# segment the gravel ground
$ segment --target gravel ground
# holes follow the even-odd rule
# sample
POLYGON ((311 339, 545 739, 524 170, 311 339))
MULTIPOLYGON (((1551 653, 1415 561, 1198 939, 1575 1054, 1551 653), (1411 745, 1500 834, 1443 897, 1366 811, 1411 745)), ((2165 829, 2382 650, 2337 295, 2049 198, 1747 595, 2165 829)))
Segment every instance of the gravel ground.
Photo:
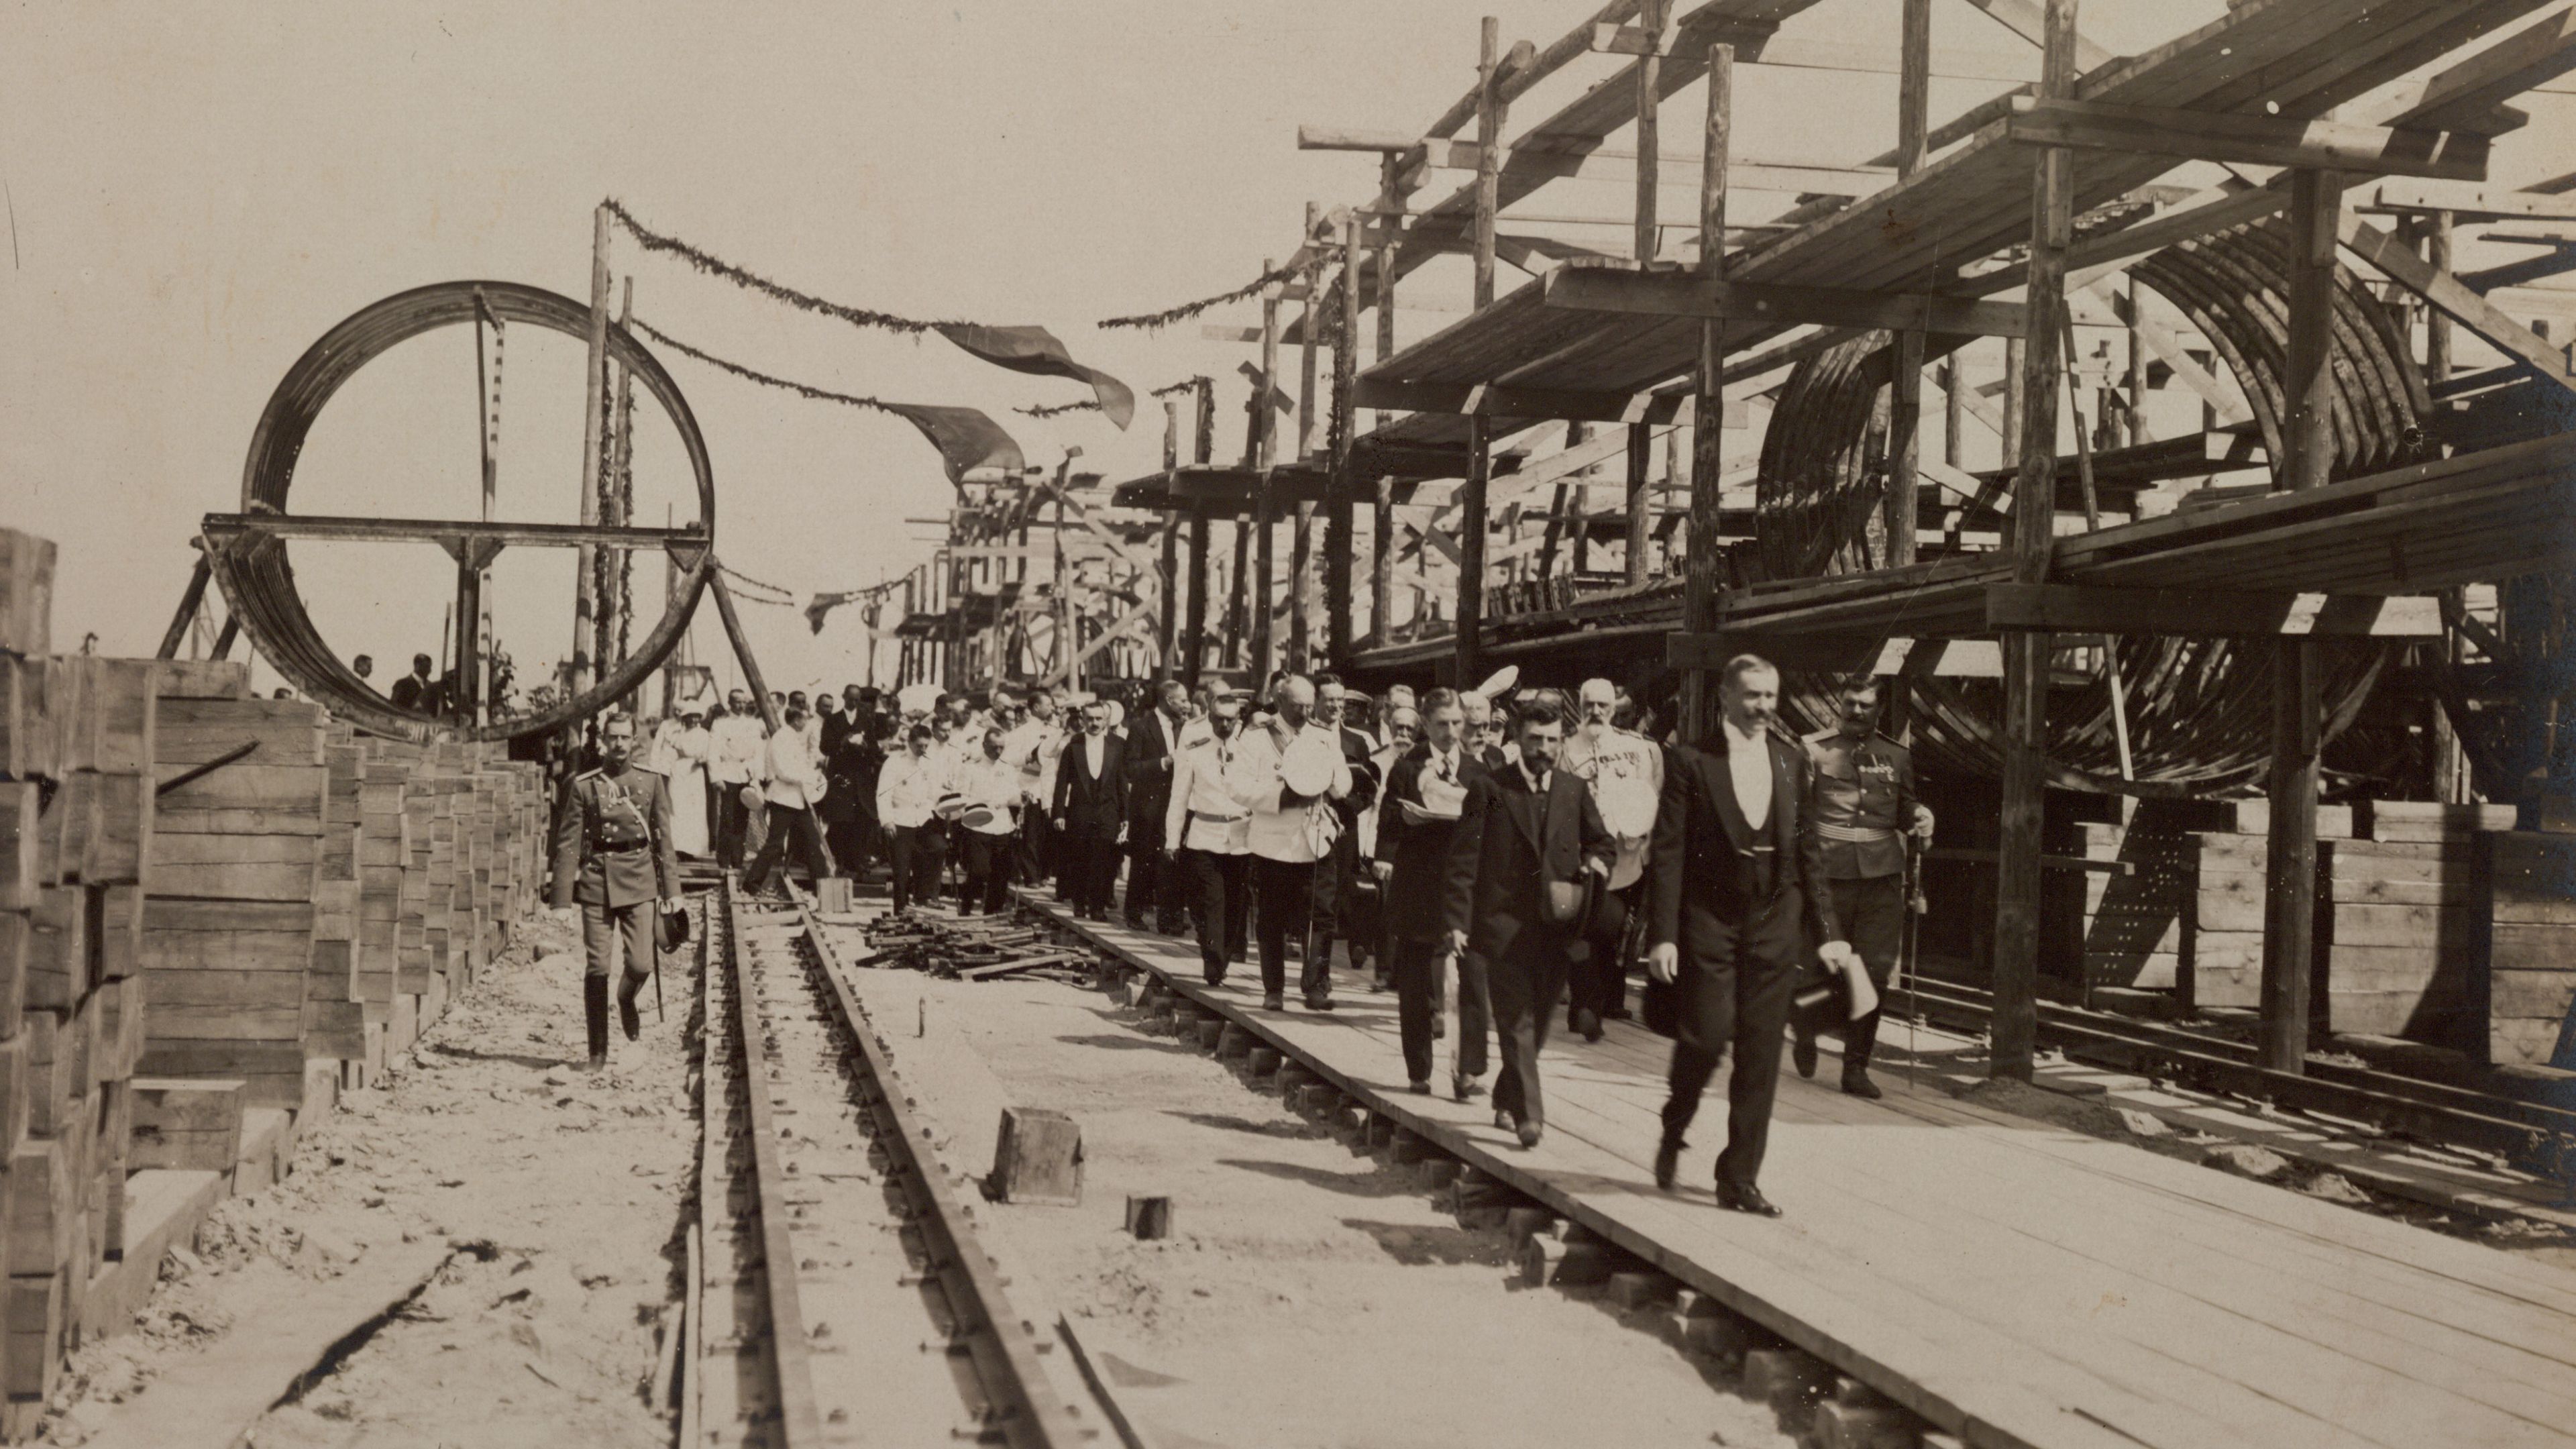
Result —
POLYGON ((88 1346, 76 1357, 47 1428, 56 1443, 131 1439, 138 1423, 173 1409, 153 1399, 154 1380, 256 1358, 262 1336, 372 1328, 281 1404, 247 1425, 192 1424, 214 1446, 245 1426, 255 1446, 664 1446, 671 1421, 646 1403, 663 1310, 677 1288, 676 1244, 697 1135, 685 1092, 689 976, 666 969, 669 1020, 656 1024, 648 988, 642 1042, 614 1041, 611 1069, 595 1078, 569 1068, 584 1055, 576 929, 568 912, 544 918, 372 1089, 352 1093, 299 1142, 292 1174, 269 1190, 221 1204, 198 1235, 196 1251, 171 1254, 137 1331, 88 1346), (401 1305, 377 1322, 295 1323, 296 1305, 328 1297, 322 1287, 418 1261, 435 1269, 396 1273, 373 1303, 401 1305))
MULTIPOLYGON (((1026 1319, 1068 1322, 1124 1408, 1162 1449, 1210 1445, 1339 1446, 1791 1445, 1794 1441, 1772 1409, 1729 1393, 1701 1365, 1588 1290, 1522 1289, 1500 1232, 1465 1232, 1405 1170, 1379 1166, 1206 1054, 1145 1033, 1099 992, 1051 981, 942 982, 909 972, 856 970, 849 975, 956 1169, 977 1175, 989 1168, 1002 1105, 1049 1107, 1070 1113, 1082 1127, 1085 1193, 1075 1208, 978 1202, 975 1211, 1012 1282, 1013 1307, 1026 1319), (1128 1194, 1170 1196, 1175 1228, 1168 1240, 1140 1241, 1121 1231, 1128 1194)), ((841 947, 844 960, 862 956, 854 930, 841 947)))

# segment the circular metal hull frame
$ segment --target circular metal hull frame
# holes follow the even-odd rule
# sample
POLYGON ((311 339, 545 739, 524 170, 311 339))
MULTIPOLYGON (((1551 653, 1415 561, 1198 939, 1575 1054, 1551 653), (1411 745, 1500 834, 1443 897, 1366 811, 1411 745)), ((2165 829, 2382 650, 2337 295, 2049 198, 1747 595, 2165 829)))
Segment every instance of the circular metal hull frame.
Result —
MULTIPOLYGON (((680 435, 693 471, 706 542, 683 560, 680 588, 638 650, 586 690, 542 713, 475 726, 397 707, 356 675, 322 639, 297 591, 286 539, 250 534, 227 546, 208 545, 214 580, 259 652, 304 694, 371 732, 407 739, 503 740, 547 733, 598 713, 624 698, 668 658, 685 631, 712 573, 715 497, 710 456, 695 417, 671 376, 634 336, 612 321, 607 328, 608 357, 625 367, 660 404, 680 435)), ((285 514, 299 454, 324 405, 358 369, 401 343, 438 329, 474 322, 479 301, 506 324, 532 325, 587 341, 593 320, 588 305, 550 291, 504 281, 456 281, 424 286, 379 300, 347 318, 317 340, 285 374, 260 417, 244 469, 241 512, 285 514)))

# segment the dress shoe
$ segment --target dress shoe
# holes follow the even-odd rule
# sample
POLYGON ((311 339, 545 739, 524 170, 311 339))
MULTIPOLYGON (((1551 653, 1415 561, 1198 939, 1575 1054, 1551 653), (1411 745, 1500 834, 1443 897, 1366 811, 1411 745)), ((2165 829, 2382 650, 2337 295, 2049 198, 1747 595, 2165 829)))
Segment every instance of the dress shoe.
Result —
POLYGON ((603 1053, 590 1055, 578 1069, 587 1074, 593 1074, 603 1071, 607 1066, 609 1058, 603 1053))
POLYGON ((1523 1150, 1534 1149, 1541 1140, 1543 1132, 1543 1124, 1535 1121, 1523 1121, 1518 1124, 1517 1133, 1519 1144, 1523 1150))
POLYGON ((1682 1145, 1679 1141, 1666 1140, 1659 1143, 1653 1165, 1654 1179, 1658 1190, 1669 1191, 1674 1187, 1678 1164, 1678 1155, 1682 1145))
POLYGON ((1279 993, 1269 993, 1264 996, 1263 1009, 1272 1012, 1284 1012, 1284 996, 1279 993))
POLYGON ((1465 1102, 1483 1094, 1486 1088, 1477 1078, 1460 1073, 1453 1073, 1452 1081, 1453 1095, 1457 1101, 1465 1102))
POLYGON ((1218 988, 1224 984, 1225 974, 1222 970, 1214 972, 1203 972, 1203 979, 1208 988, 1218 988))
POLYGON ((1884 1095, 1865 1071, 1844 1071, 1841 1080, 1841 1089, 1845 1094, 1867 1099, 1880 1099, 1884 1095))
POLYGON ((1518 1126, 1516 1119, 1512 1113, 1504 1109, 1497 1109, 1494 1114, 1494 1124, 1497 1129, 1517 1132, 1518 1126))
POLYGON ((1602 1039, 1604 1029, 1601 1016, 1587 1008, 1575 1012, 1572 1024, 1574 1030, 1584 1036, 1587 1041, 1596 1043, 1602 1039))
POLYGON ((1792 1047, 1793 1066, 1802 1078, 1813 1078, 1818 1064, 1818 1054, 1815 1033, 1801 1025, 1795 1031, 1792 1047))
POLYGON ((1731 1184, 1721 1178, 1717 1181, 1715 1191, 1719 1205, 1728 1210, 1766 1217, 1775 1218, 1782 1216, 1782 1210, 1765 1198, 1756 1187, 1749 1184, 1731 1184))
POLYGON ((1335 1009, 1335 1003, 1327 996, 1319 994, 1310 994, 1305 997, 1305 1005, 1308 1010, 1319 1012, 1329 1012, 1335 1009))
POLYGON ((1432 1095, 1433 1088, 1429 1079, 1420 1079, 1409 1082, 1409 1089, 1413 1094, 1422 1095, 1432 1095))

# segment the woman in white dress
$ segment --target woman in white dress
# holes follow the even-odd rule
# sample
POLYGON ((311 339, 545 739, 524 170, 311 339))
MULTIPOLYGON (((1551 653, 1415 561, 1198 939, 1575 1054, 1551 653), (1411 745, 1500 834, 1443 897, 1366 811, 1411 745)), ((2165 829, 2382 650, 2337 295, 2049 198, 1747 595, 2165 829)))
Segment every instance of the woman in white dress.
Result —
POLYGON ((704 858, 710 851, 707 811, 707 773, 711 736, 698 713, 690 712, 662 722, 656 733, 651 768, 664 775, 673 811, 673 844, 679 854, 704 858))

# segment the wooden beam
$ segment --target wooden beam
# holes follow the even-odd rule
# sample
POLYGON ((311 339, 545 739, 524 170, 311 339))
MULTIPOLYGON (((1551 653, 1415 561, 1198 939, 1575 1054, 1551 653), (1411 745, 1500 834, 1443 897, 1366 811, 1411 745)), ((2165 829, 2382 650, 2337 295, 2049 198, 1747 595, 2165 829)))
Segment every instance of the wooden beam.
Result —
POLYGON ((1455 608, 1455 680, 1459 688, 1472 687, 1481 677, 1481 630, 1487 542, 1487 492, 1491 474, 1492 423, 1479 413, 1470 418, 1470 466, 1461 492, 1457 555, 1458 571, 1455 608))
POLYGON ((1496 220, 1500 205, 1498 167, 1503 116, 1497 53, 1499 21, 1489 15, 1481 21, 1478 100, 1476 109, 1479 156, 1474 187, 1472 277, 1474 306, 1480 310, 1493 303, 1496 220))
POLYGON ((1876 634, 1788 633, 1722 626, 1709 633, 1676 632, 1666 635, 1666 661, 1672 668, 1714 670, 1740 653, 1755 653, 1784 668, 1827 673, 1994 679, 2002 675, 1998 646, 1991 640, 1888 638, 1876 634))
POLYGON ((1352 642, 1353 556, 1356 551, 1354 452, 1357 408, 1353 398, 1360 340, 1360 256, 1356 216, 1343 222, 1343 260, 1338 289, 1339 323, 1333 357, 1328 445, 1331 459, 1325 523, 1324 589, 1326 617, 1325 659, 1336 668, 1347 662, 1352 642))
MULTIPOLYGON (((1760 38, 1747 34, 1739 39, 1739 64, 1871 74, 1901 75, 1903 64, 1901 48, 1855 42, 1810 40, 1776 36, 1760 38)), ((1928 53, 1928 75, 1937 79, 2026 82, 2035 69, 2027 55, 1947 49, 1928 53)), ((1596 26, 1591 48, 1595 53, 1660 57, 1668 48, 1651 43, 1648 32, 1637 26, 1596 26)))
POLYGON ((2378 183, 2367 192, 2367 202, 2357 202, 2377 209, 2416 212, 2450 212, 2462 221, 2523 219, 2576 220, 2576 195, 2424 179, 2398 179, 2378 183))
MULTIPOLYGON (((1636 67, 1636 149, 1632 256, 1641 266, 1653 263, 1659 251, 1658 188, 1660 180, 1659 117, 1661 57, 1650 44, 1636 67)), ((1642 32, 1650 38, 1659 40, 1665 28, 1670 0, 1645 0, 1639 11, 1642 32)))
POLYGON ((226 543, 247 535, 281 538, 329 539, 338 541, 467 543, 548 547, 610 547, 633 550, 667 549, 680 552, 706 547, 709 535, 701 528, 670 529, 600 525, 526 523, 471 520, 424 520, 258 513, 205 515, 200 526, 211 542, 226 543))
MULTIPOLYGON (((1903 567, 1916 561, 1922 388, 1926 338, 1922 330, 1910 328, 1896 333, 1892 371, 1888 474, 1883 510, 1887 566, 1903 567)), ((1917 174, 1928 160, 1928 102, 1932 63, 1930 0, 1903 0, 1900 21, 1900 77, 1898 107, 1898 174, 1903 179, 1917 174)))
POLYGON ((2430 77, 2418 97, 2382 124, 2427 129, 2474 128, 2486 123, 2502 104, 2576 67, 2576 10, 2563 9, 2430 77))
POLYGON ((2287 637, 2276 644, 2266 860, 2265 917, 2260 990, 2259 1063, 2268 1070, 2303 1074, 2310 1014, 2317 884, 2316 808, 2321 771, 2321 662, 2315 642, 2287 637))
POLYGON ((1986 588, 1986 626, 1997 630, 2034 629, 2074 633, 2174 635, 2181 637, 2274 637, 2279 636, 2413 638, 2439 637, 2443 631, 2438 599, 2433 596, 2334 596, 2273 591, 2178 590, 2005 583, 1986 588))
POLYGON ((2288 410, 2276 485, 2295 489, 2319 486, 2328 480, 2335 455, 2332 421, 2334 379, 2331 364, 2337 229, 2342 186, 2341 173, 2303 169, 2292 173, 2290 206, 2287 214, 2288 330, 2283 388, 2288 410))
POLYGON ((2008 138, 2026 144, 2172 156, 2187 159, 2476 181, 2485 179, 2490 147, 2488 137, 2454 131, 2421 131, 2331 122, 2037 98, 2016 98, 2006 125, 2008 138))
POLYGON ((1568 265, 1549 274, 1544 285, 1545 305, 1560 308, 1716 320, 1750 320, 1782 325, 1813 325, 1995 336, 2019 335, 2027 323, 2019 304, 1979 301, 1929 294, 1887 293, 1838 288, 1719 281, 1678 271, 1643 272, 1617 267, 1568 265))
POLYGON ((2341 245, 2517 361, 2527 365, 2547 381, 2576 393, 2576 375, 2565 356, 2445 271, 2438 270, 2416 256, 2411 248, 2346 211, 2339 219, 2338 232, 2341 245))
MULTIPOLYGON (((1993 934, 1991 1076, 2029 1080, 2036 1039, 2036 984, 2041 935, 2041 871, 2051 634, 2021 629, 2005 636, 2002 782, 1996 926, 1993 934)), ((2036 322, 2023 338, 2019 388, 2017 458, 2012 532, 2016 580, 2029 584, 2045 583, 2053 544, 2060 349, 2065 330, 2054 321, 2063 304, 2067 248, 2072 244, 2073 157, 2053 145, 2037 151, 2025 300, 2036 322)), ((2072 95, 2077 69, 2076 0, 2047 0, 2039 98, 2055 101, 2072 95)))
POLYGON ((1471 414, 1497 418, 1661 423, 1670 421, 1682 403, 1681 395, 1657 393, 1611 393, 1489 385, 1403 382, 1362 376, 1355 383, 1356 405, 1393 410, 1471 414))
MULTIPOLYGON (((1698 358, 1694 378, 1694 428, 1682 623, 1693 633, 1713 632, 1717 622, 1723 534, 1724 324, 1714 316, 1700 322, 1698 358)), ((1722 290, 1726 284, 1724 239, 1729 178, 1734 47, 1722 43, 1709 48, 1702 173, 1700 257, 1693 283, 1722 290)), ((1719 720, 1716 677, 1704 670, 1684 673, 1680 703, 1683 739, 1696 741, 1713 735, 1719 720)))
MULTIPOLYGON (((1576 153, 1507 148, 1499 152, 1497 170, 1513 178, 1624 180, 1634 177, 1643 187, 1650 171, 1659 176, 1662 164, 1694 164, 1701 158, 1676 152, 1647 157, 1638 151, 1604 147, 1576 153)), ((1859 168, 1748 160, 1730 168, 1731 185, 1740 170, 1745 189, 1858 197, 1876 192, 1895 179, 1892 172, 1883 168, 1859 168)), ((1482 168, 1483 148, 1469 142, 1433 141, 1423 143, 1425 164, 1434 168, 1474 172, 1482 168)))
MULTIPOLYGON (((2045 52, 2050 40, 2048 11, 2034 0, 1966 0, 1998 23, 2045 52)), ((2079 33, 2072 36, 2072 66, 2077 74, 2089 73, 2117 57, 2079 33)))
MULTIPOLYGON (((2137 258, 2184 240, 2209 235, 2272 215, 2287 205, 2286 190, 2258 186, 2183 206, 2121 230, 2087 238, 2069 249, 2069 290, 2085 289, 2137 258)), ((2008 279, 2012 276, 2008 268, 1989 277, 2008 279)))

